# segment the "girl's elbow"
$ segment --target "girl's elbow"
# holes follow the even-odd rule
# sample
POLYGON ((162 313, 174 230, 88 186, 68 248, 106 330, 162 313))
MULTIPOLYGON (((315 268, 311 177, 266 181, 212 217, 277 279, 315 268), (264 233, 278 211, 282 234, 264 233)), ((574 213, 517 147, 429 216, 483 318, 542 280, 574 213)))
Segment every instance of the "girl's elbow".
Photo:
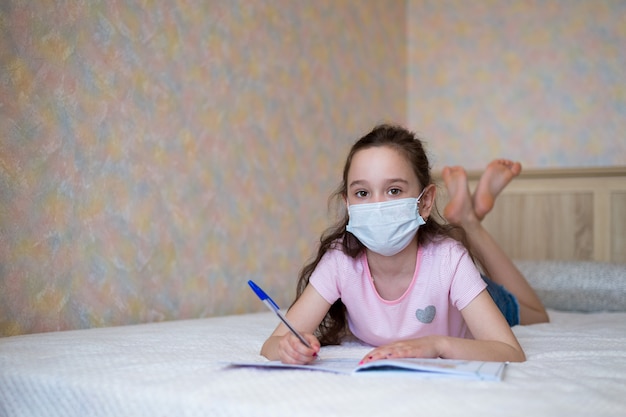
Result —
POLYGON ((518 349, 514 349, 514 352, 511 359, 508 361, 513 362, 517 362, 519 363, 524 362, 526 361, 526 357, 524 351, 520 348, 518 349))

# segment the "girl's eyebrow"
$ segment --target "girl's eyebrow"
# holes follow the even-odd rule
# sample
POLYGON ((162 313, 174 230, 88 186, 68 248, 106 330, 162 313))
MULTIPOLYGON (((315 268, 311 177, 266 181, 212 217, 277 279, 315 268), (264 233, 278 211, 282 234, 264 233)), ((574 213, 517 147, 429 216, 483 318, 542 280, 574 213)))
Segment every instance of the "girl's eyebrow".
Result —
MULTIPOLYGON (((408 181, 402 178, 393 178, 385 181, 385 184, 391 184, 398 183, 407 184, 408 186, 408 181)), ((368 185, 368 182, 364 180, 355 180, 349 184, 349 188, 356 186, 368 185)))
POLYGON ((349 188, 351 188, 355 186, 360 186, 368 183, 364 180, 355 180, 349 184, 349 188))

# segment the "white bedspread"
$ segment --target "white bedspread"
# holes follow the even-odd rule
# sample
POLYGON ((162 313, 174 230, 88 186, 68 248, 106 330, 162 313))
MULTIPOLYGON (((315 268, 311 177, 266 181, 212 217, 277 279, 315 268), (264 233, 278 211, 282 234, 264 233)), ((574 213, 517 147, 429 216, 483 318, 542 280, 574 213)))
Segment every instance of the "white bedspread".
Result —
MULTIPOLYGON (((370 415, 393 416, 405 415, 444 416, 626 416, 626 313, 605 313, 585 314, 550 311, 552 323, 514 328, 527 356, 527 362, 509 364, 503 382, 464 381, 440 379, 421 379, 408 375, 377 373, 373 375, 350 376, 308 371, 273 371, 254 369, 225 369, 224 363, 231 361, 263 360, 258 354, 261 344, 277 324, 277 318, 269 313, 20 336, 0 339, 0 416, 196 416, 221 415, 266 416, 357 416, 370 415)), ((364 354, 368 349, 353 345, 323 348, 321 355, 327 357, 364 354)))

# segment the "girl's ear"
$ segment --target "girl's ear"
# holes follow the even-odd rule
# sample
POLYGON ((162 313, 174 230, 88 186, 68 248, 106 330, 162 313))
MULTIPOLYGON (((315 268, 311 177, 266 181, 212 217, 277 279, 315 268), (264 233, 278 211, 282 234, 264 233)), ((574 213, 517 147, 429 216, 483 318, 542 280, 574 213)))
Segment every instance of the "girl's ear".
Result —
POLYGON ((422 197, 420 198, 419 205, 419 212, 422 217, 426 220, 430 215, 432 209, 433 209, 436 197, 436 188, 435 184, 431 184, 426 187, 423 193, 422 197))

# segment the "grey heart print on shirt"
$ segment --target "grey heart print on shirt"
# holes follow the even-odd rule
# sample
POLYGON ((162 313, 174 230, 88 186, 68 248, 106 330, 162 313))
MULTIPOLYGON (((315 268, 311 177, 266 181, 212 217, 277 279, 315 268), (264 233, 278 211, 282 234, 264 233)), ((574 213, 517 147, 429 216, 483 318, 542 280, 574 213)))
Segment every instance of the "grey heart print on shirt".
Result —
POLYGON ((423 309, 417 309, 415 314, 417 319, 421 322, 425 324, 429 324, 433 321, 436 314, 436 309, 434 305, 430 305, 423 309))

